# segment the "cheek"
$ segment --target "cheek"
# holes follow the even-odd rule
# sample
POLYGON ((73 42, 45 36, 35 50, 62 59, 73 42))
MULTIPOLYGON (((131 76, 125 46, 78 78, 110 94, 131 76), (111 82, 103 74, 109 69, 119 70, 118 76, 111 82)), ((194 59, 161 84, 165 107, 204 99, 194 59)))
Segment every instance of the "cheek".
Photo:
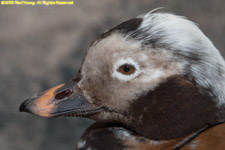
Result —
POLYGON ((86 76, 87 77, 83 78, 79 84, 79 86, 84 93, 85 97, 89 100, 89 102, 93 103, 97 105, 101 105, 108 102, 109 101, 111 96, 113 95, 115 91, 113 91, 111 87, 112 83, 111 79, 106 76, 101 76, 101 78, 98 76, 93 76, 92 74, 91 78, 86 76))
POLYGON ((140 92, 141 93, 144 92, 142 88, 142 87, 139 86, 141 85, 134 82, 123 82, 116 80, 111 80, 111 84, 108 84, 102 89, 104 97, 103 96, 102 104, 113 109, 118 111, 122 111, 126 110, 127 107, 129 107, 131 101, 135 100, 138 96, 140 92), (141 90, 138 90, 139 89, 141 90))
POLYGON ((115 110, 123 110, 125 106, 129 105, 128 104, 128 100, 131 96, 131 94, 133 90, 128 87, 132 87, 130 83, 129 82, 125 82, 121 83, 120 81, 112 79, 112 78, 93 78, 92 76, 92 80, 91 80, 87 78, 84 80, 79 84, 81 89, 82 89, 86 98, 92 103, 99 106, 103 106, 108 107, 115 110))

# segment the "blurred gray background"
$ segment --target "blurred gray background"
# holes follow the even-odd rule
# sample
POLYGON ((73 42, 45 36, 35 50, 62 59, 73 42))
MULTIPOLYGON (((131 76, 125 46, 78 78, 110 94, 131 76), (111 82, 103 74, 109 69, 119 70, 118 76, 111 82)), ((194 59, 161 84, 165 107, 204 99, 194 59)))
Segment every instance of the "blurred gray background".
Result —
POLYGON ((93 122, 83 118, 67 118, 63 117, 46 119, 24 113, 18 111, 19 104, 25 99, 72 78, 80 66, 82 58, 88 46, 95 38, 99 34, 123 21, 149 11, 158 7, 165 7, 165 11, 172 12, 176 14, 185 16, 191 20, 197 23, 204 32, 213 42, 223 55, 225 54, 225 0, 126 0, 75 0, 73 6, 0 6, 0 106, 0 150, 73 150, 77 142, 83 131, 93 122))

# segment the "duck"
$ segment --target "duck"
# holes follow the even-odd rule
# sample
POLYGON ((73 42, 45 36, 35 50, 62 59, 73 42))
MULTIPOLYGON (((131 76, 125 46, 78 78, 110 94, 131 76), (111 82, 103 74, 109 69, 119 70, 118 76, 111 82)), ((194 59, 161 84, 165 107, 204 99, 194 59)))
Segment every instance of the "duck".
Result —
POLYGON ((75 77, 68 81, 52 88, 34 97, 27 99, 20 105, 19 110, 43 117, 56 117, 60 116, 75 117, 84 117, 97 121, 87 129, 82 136, 76 147, 77 150, 164 150, 225 150, 225 62, 219 51, 195 23, 182 16, 166 12, 158 12, 150 11, 149 13, 143 14, 128 20, 110 29, 99 35, 95 41, 91 43, 87 51, 80 68, 75 77))

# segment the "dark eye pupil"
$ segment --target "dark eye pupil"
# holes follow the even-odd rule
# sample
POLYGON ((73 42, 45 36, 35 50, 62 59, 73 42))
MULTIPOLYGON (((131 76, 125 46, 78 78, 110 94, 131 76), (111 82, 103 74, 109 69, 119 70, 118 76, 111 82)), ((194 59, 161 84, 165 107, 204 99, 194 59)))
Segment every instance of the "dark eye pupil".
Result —
POLYGON ((125 72, 129 72, 130 70, 130 66, 126 65, 126 67, 125 65, 123 69, 124 71, 125 72))

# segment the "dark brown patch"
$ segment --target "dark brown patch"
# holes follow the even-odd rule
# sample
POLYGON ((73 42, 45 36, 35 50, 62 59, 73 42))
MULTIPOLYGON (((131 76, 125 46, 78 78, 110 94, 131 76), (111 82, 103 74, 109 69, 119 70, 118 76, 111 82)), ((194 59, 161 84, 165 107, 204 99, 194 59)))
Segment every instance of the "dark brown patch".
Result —
POLYGON ((121 150, 125 148, 125 147, 121 141, 114 136, 112 129, 113 131, 113 128, 119 127, 122 125, 110 123, 96 122, 88 128, 82 136, 81 140, 86 142, 85 146, 77 150, 85 150, 89 147, 96 150, 121 150), (111 128, 112 130, 110 130, 111 128))
POLYGON ((203 95, 200 93, 198 88, 190 81, 186 77, 175 76, 168 79, 167 82, 163 83, 152 91, 150 91, 145 95, 139 98, 139 99, 132 103, 128 111, 129 116, 132 116, 132 120, 129 127, 136 131, 140 134, 154 140, 165 140, 178 138, 189 134, 204 127, 207 124, 215 124, 218 120, 216 113, 218 112, 215 104, 209 96, 203 95))
POLYGON ((129 32, 137 30, 139 26, 140 26, 142 22, 142 18, 134 18, 132 19, 131 19, 120 24, 113 28, 112 28, 104 33, 103 33, 96 39, 99 40, 103 39, 105 38, 112 34, 112 33, 117 31, 122 33, 124 34, 128 34, 129 32))

